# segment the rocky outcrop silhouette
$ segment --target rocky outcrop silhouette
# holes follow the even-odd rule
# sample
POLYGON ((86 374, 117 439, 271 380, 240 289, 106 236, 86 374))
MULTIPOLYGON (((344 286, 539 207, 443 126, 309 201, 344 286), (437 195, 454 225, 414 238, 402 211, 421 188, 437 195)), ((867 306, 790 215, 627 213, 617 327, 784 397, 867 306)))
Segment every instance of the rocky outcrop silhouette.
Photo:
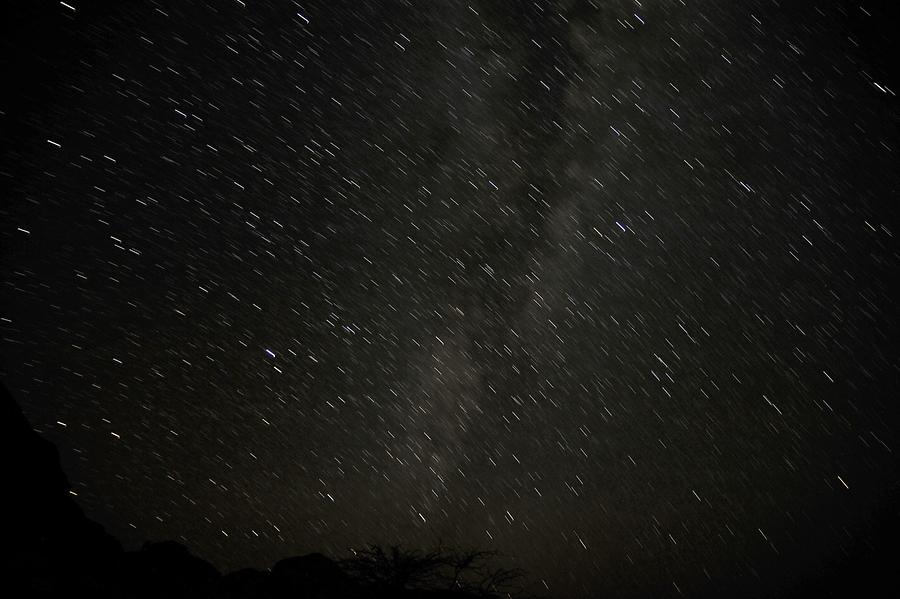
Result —
MULTIPOLYGON (((138 551, 127 551, 97 523, 87 518, 74 499, 55 446, 34 431, 5 386, 0 385, 0 436, 6 445, 1 453, 8 492, 6 523, 8 549, 5 566, 10 596, 35 597, 77 597, 137 599, 208 599, 445 599, 495 596, 491 594, 421 588, 384 588, 367 579, 355 578, 343 564, 318 553, 282 559, 269 570, 245 569, 223 575, 211 564, 189 552, 188 548, 174 541, 147 543, 138 551)), ((406 556, 417 558, 417 552, 405 552, 406 556)))
POLYGON ((345 574, 336 562, 319 553, 314 553, 309 555, 287 558, 279 561, 272 567, 272 588, 279 594, 285 595, 293 591, 299 592, 303 596, 313 598, 339 596, 358 595, 360 589, 345 574))
POLYGON ((209 590, 214 587, 222 576, 211 564, 191 554, 185 546, 173 541, 164 541, 156 543, 145 543, 140 551, 123 553, 118 560, 119 565, 112 586, 118 589, 122 596, 137 599, 161 597, 200 597, 209 595, 209 590))
POLYGON ((105 575, 106 568, 122 551, 120 544, 98 524, 86 517, 71 495, 68 481, 61 467, 57 449, 33 430, 6 388, 0 390, 0 436, 6 446, 2 452, 2 465, 6 486, 6 539, 11 550, 5 559, 10 572, 14 573, 18 587, 33 594, 59 595, 76 586, 93 591, 105 575))
MULTIPOLYGON (((444 599, 480 599, 503 596, 498 589, 520 588, 520 572, 491 567, 491 553, 475 551, 457 553, 441 549, 429 552, 374 546, 356 551, 353 557, 337 561, 318 553, 283 559, 268 570, 244 569, 222 575, 213 565, 190 553, 187 547, 172 541, 146 543, 138 551, 124 551, 118 541, 83 513, 74 500, 55 447, 36 433, 4 386, 0 385, 0 437, 4 445, 0 453, 4 477, 6 508, 3 523, 8 547, 3 562, 5 597, 90 597, 94 599, 444 599)), ((846 550, 847 555, 827 570, 796 577, 795 584, 772 597, 861 597, 892 596, 881 588, 896 590, 897 541, 900 537, 898 510, 900 494, 896 485, 878 513, 872 514, 869 526, 857 536, 865 541, 846 550)))

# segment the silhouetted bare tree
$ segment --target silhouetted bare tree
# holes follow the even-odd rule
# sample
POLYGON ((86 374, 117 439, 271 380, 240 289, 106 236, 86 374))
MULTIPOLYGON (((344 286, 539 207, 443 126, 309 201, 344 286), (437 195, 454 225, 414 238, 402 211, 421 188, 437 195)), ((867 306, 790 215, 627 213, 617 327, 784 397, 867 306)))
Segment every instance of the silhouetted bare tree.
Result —
POLYGON ((483 598, 524 597, 524 574, 521 570, 496 567, 490 563, 498 554, 493 551, 459 551, 443 547, 427 552, 405 549, 399 546, 392 546, 386 549, 376 544, 363 549, 353 550, 353 557, 342 560, 340 564, 346 573, 365 585, 384 590, 415 590, 452 591, 460 595, 483 598))

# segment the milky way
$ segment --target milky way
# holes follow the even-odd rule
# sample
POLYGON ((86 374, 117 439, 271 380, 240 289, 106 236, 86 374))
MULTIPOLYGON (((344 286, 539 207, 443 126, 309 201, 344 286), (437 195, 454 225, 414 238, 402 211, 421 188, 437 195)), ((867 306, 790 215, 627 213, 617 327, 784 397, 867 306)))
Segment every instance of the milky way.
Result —
POLYGON ((884 60, 889 29, 875 3, 655 0, 520 2, 255 2, 89 3, 74 1, 21 8, 4 37, 4 62, 16 89, 3 98, 2 323, 4 377, 36 429, 57 445, 82 507, 126 542, 175 538, 224 569, 268 565, 287 555, 321 551, 337 556, 366 543, 497 549, 550 597, 670 596, 778 590, 852 554, 897 495, 897 318, 890 289, 897 275, 897 79, 884 60))

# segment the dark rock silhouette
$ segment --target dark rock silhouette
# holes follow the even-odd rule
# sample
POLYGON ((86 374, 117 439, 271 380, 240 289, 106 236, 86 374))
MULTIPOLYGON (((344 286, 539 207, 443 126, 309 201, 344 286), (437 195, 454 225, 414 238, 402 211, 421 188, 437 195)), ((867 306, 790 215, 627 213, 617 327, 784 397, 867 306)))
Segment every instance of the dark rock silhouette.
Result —
POLYGON ((0 390, 0 436, 6 446, 2 454, 2 466, 9 492, 5 494, 7 501, 6 541, 14 549, 6 559, 11 572, 15 572, 20 587, 35 594, 58 595, 76 586, 95 590, 107 567, 122 551, 120 544, 98 524, 88 519, 72 498, 68 481, 60 465, 57 449, 37 434, 29 425, 23 414, 4 386, 0 390))
POLYGON ((273 580, 272 588, 278 593, 286 595, 292 592, 299 592, 301 596, 313 598, 354 595, 360 591, 343 572, 336 562, 319 553, 314 553, 307 555, 283 559, 275 564, 271 572, 273 580))
MULTIPOLYGON (((7 587, 15 596, 42 597, 82 596, 96 598, 149 599, 153 598, 268 599, 444 599, 500 596, 490 592, 474 594, 465 590, 446 590, 397 586, 386 588, 375 579, 352 576, 373 555, 401 555, 404 571, 432 573, 434 555, 393 549, 391 554, 375 547, 355 558, 338 562, 318 553, 282 559, 269 571, 244 569, 223 576, 208 562, 191 554, 186 547, 173 541, 146 543, 139 551, 124 551, 118 541, 86 516, 74 500, 56 448, 33 430, 5 387, 0 384, 0 436, 5 442, 2 465, 9 488, 6 524, 9 555, 5 560, 7 587)), ((376 563, 382 574, 386 565, 376 563)))
POLYGON ((163 596, 178 597, 194 597, 201 596, 218 581, 221 575, 211 564, 191 554, 186 547, 173 541, 166 541, 157 543, 145 543, 140 551, 124 553, 119 559, 118 578, 128 597, 150 598, 163 596))
MULTIPOLYGON (((521 591, 521 572, 492 567, 490 552, 439 550, 429 552, 373 546, 356 552, 354 556, 337 562, 319 553, 282 559, 269 570, 243 569, 223 576, 211 564, 191 554, 185 546, 172 541, 147 543, 138 551, 127 551, 97 523, 87 518, 74 500, 55 447, 33 430, 6 388, 0 384, 0 437, 3 441, 2 462, 7 503, 4 525, 8 550, 4 559, 6 596, 39 597, 90 597, 100 599, 203 598, 218 599, 471 599, 507 596, 504 591, 521 591)), ((893 577, 897 561, 896 543, 900 535, 900 483, 896 483, 879 512, 872 514, 859 546, 846 548, 846 556, 827 570, 796 577, 794 586, 786 588, 772 597, 814 597, 887 596, 880 589, 897 588, 893 577)))
POLYGON ((247 568, 227 574, 220 579, 215 586, 214 596, 224 599, 238 599, 250 597, 274 597, 276 592, 272 589, 271 572, 247 568))

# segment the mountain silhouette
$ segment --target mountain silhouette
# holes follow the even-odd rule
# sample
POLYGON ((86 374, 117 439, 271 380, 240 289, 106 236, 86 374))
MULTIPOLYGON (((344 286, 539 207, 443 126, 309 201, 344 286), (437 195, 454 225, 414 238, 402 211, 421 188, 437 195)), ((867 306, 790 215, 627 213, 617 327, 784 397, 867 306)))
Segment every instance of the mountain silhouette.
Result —
MULTIPOLYGON (((422 554, 393 548, 393 553, 374 548, 361 558, 340 562, 318 553, 282 559, 269 570, 242 569, 223 576, 214 566, 189 552, 188 548, 174 541, 148 542, 138 551, 124 551, 120 543, 97 523, 87 518, 74 499, 55 446, 36 433, 4 385, 0 385, 1 434, 5 444, 1 457, 8 487, 6 515, 8 549, 5 565, 7 582, 14 596, 43 597, 81 596, 99 598, 151 599, 155 598, 290 599, 445 599, 501 596, 488 589, 475 587, 427 588, 427 583, 446 586, 447 579, 438 577, 438 569, 452 564, 456 554, 422 554), (411 587, 385 585, 383 578, 352 576, 344 562, 381 574, 394 568, 420 575, 421 584, 411 587)), ((519 578, 513 571, 483 569, 477 572, 496 574, 506 581, 519 578)), ((472 552, 462 555, 464 559, 487 557, 488 553, 472 552)))
MULTIPOLYGON (((515 596, 522 597, 522 572, 491 567, 492 552, 473 551, 460 553, 439 549, 431 553, 374 546, 356 551, 353 557, 337 561, 319 553, 281 559, 269 570, 244 569, 222 575, 211 563, 191 554, 187 547, 174 541, 146 542, 138 551, 127 551, 97 523, 87 518, 75 501, 54 445, 35 432, 5 387, 0 384, 0 436, 5 441, 1 459, 7 487, 6 522, 8 549, 4 562, 6 588, 15 596, 47 598, 64 596, 136 599, 174 598, 245 599, 478 599, 507 597, 506 591, 516 591, 515 596)), ((782 587, 773 597, 893 596, 881 592, 897 584, 894 575, 897 556, 898 503, 889 499, 872 517, 862 545, 846 548, 846 555, 821 571, 794 576, 792 585, 782 587)))
POLYGON ((2 465, 10 492, 4 494, 7 500, 6 519, 7 540, 12 550, 5 559, 20 588, 37 595, 58 595, 74 587, 94 589, 94 582, 102 579, 109 564, 122 553, 121 545, 98 524, 86 517, 71 495, 68 481, 60 465, 58 453, 54 445, 40 437, 30 426, 4 385, 0 390, 2 397, 1 435, 6 446, 2 454, 2 465))

